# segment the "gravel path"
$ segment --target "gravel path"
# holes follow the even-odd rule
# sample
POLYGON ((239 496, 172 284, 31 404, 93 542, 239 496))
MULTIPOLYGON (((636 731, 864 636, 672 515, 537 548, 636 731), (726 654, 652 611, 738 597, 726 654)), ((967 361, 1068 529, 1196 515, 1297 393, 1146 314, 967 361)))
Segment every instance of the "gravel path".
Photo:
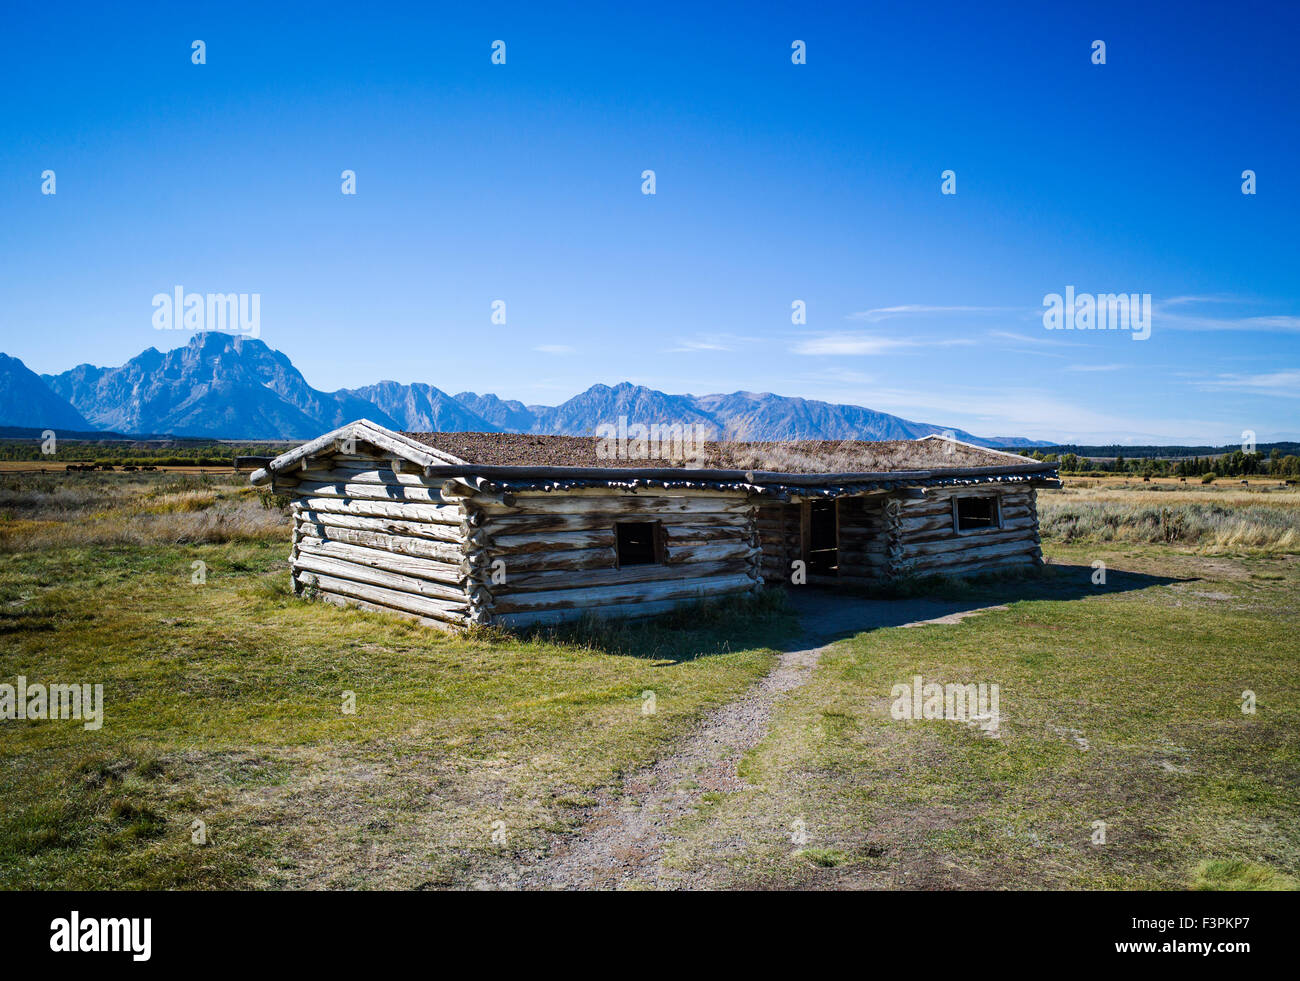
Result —
POLYGON ((621 794, 603 794, 579 831, 559 836, 546 856, 511 877, 510 887, 533 889, 571 889, 637 887, 701 888, 708 885, 664 868, 662 859, 674 822, 695 810, 705 792, 733 792, 745 786, 737 771, 741 757, 765 737, 774 705, 784 694, 803 685, 832 641, 863 631, 888 626, 914 626, 929 622, 953 622, 980 610, 932 600, 876 601, 809 591, 794 598, 803 628, 799 649, 782 652, 775 668, 740 698, 709 715, 675 753, 624 779, 621 794))

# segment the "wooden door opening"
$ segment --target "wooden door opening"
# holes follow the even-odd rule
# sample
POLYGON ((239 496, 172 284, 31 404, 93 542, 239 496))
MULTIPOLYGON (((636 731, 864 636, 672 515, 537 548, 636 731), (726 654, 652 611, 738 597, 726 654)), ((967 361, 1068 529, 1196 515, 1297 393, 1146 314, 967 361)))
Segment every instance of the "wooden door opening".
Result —
POLYGON ((812 501, 805 505, 804 524, 804 550, 809 576, 834 576, 838 575, 839 555, 838 499, 812 501))

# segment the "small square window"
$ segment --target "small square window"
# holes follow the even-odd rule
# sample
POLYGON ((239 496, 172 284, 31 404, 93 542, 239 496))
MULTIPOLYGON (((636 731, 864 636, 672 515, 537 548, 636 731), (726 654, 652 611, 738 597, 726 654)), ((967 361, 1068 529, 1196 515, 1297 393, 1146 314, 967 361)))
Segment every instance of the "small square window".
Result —
POLYGON ((958 532, 997 528, 999 524, 997 499, 993 497, 962 497, 956 499, 956 528, 958 532))
POLYGON ((621 566, 661 563, 660 534, 660 524, 656 522, 618 522, 616 526, 617 563, 621 566))

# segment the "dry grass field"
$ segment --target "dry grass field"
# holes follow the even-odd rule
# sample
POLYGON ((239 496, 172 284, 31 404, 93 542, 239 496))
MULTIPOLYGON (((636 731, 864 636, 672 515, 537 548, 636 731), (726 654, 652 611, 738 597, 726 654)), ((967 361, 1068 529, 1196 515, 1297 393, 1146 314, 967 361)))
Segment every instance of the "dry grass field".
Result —
MULTIPOLYGON (((753 608, 694 610, 668 621, 525 638, 490 633, 452 638, 392 618, 300 601, 287 592, 288 520, 280 501, 233 476, 122 473, 0 476, 0 679, 104 684, 104 727, 91 731, 72 721, 0 721, 0 888, 466 888, 503 882, 580 831, 597 795, 618 795, 624 778, 681 744, 711 710, 740 698, 798 633, 779 591, 753 608)), ((1039 495, 1049 565, 1038 576, 930 585, 957 604, 1006 607, 953 623, 871 630, 830 647, 806 684, 778 703, 767 737, 742 760, 742 786, 714 794, 672 830, 670 864, 686 882, 716 886, 954 888, 1292 888, 1300 871, 1300 510, 1295 489, 1069 479, 1064 490, 1039 495), (890 686, 913 676, 1000 684, 1006 731, 995 741, 948 721, 897 723, 887 713, 890 686), (1095 821, 1107 825, 1107 844, 1093 843, 1095 821), (1258 698, 1254 714, 1241 712, 1244 691, 1258 698), (1106 565, 1107 584, 1093 584, 1096 562, 1106 565)))

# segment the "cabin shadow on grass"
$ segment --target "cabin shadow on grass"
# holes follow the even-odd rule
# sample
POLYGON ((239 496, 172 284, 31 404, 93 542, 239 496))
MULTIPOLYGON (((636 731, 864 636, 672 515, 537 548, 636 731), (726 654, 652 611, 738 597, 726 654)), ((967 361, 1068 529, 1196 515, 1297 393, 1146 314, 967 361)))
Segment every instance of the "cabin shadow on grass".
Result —
POLYGON ((1107 569, 1104 584, 1093 584, 1094 568, 1082 565, 1051 563, 1042 567, 964 577, 924 576, 897 580, 887 586, 868 588, 813 586, 785 587, 766 591, 786 593, 786 602, 803 627, 780 651, 798 650, 867 632, 963 615, 993 607, 1034 600, 1072 601, 1130 592, 1194 580, 1107 569))
POLYGON ((1192 580, 1107 569, 1104 584, 1093 582, 1095 571, 1091 566, 1053 563, 1040 568, 963 577, 927 576, 896 580, 893 584, 868 589, 811 585, 766 588, 756 596, 722 601, 702 601, 658 616, 635 619, 605 619, 593 614, 568 624, 510 632, 488 627, 471 634, 508 643, 520 639, 551 642, 605 653, 660 661, 666 665, 758 646, 784 653, 818 646, 864 632, 969 613, 990 607, 1035 600, 1069 601, 1130 592, 1192 580))
POLYGON ((755 648, 781 650, 796 649, 801 632, 799 618, 784 591, 770 588, 754 596, 693 603, 654 617, 631 619, 607 619, 591 613, 571 623, 509 631, 491 627, 472 629, 469 635, 509 643, 523 640, 555 643, 604 653, 658 661, 665 666, 708 656, 755 648))

